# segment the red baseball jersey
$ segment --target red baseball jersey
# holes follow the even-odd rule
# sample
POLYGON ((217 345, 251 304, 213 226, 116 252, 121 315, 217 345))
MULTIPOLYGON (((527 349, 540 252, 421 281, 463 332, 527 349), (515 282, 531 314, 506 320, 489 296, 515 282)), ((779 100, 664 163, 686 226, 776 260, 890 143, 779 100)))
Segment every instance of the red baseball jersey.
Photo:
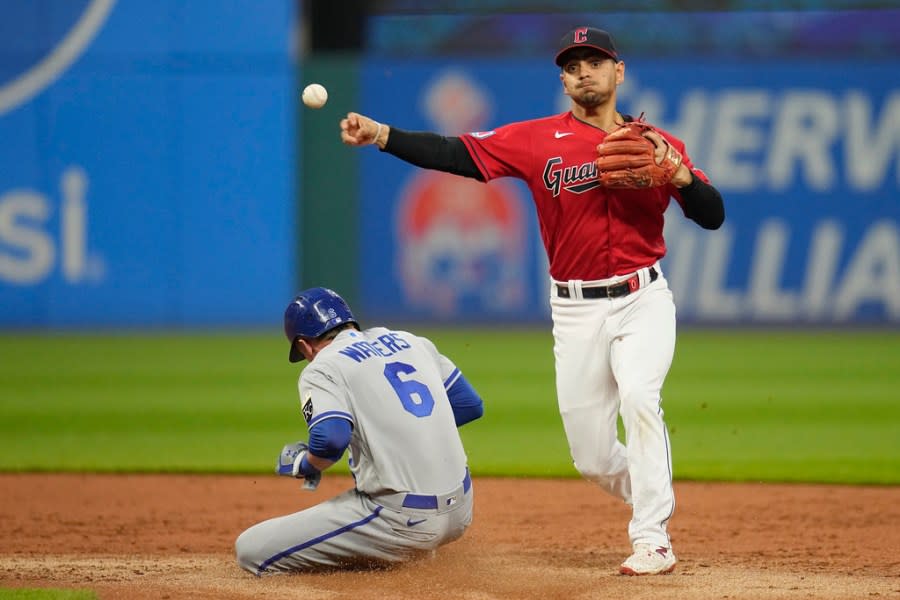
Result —
MULTIPOLYGON (((596 147, 607 136, 604 131, 577 119, 570 111, 559 115, 509 124, 492 131, 468 133, 460 136, 486 181, 507 176, 524 180, 531 191, 536 207, 542 237, 549 261, 550 275, 557 280, 596 280, 629 273, 651 265, 664 256, 666 251, 663 235, 664 215, 672 196, 683 206, 681 197, 674 185, 637 190, 603 188, 598 184, 595 163, 596 147)), ((683 142, 667 132, 658 130, 683 156, 685 165, 693 170, 683 142)), ((703 172, 693 172, 709 183, 703 172)))

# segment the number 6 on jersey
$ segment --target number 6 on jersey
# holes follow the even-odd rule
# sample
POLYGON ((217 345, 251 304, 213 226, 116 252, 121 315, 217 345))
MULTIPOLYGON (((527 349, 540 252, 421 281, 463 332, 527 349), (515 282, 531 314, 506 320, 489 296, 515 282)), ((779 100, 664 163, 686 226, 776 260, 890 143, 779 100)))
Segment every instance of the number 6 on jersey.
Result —
POLYGON ((415 367, 399 361, 385 364, 383 374, 392 387, 406 410, 417 417, 421 418, 429 416, 432 412, 434 405, 434 399, 426 385, 414 379, 402 380, 399 375, 408 375, 416 372, 415 367))

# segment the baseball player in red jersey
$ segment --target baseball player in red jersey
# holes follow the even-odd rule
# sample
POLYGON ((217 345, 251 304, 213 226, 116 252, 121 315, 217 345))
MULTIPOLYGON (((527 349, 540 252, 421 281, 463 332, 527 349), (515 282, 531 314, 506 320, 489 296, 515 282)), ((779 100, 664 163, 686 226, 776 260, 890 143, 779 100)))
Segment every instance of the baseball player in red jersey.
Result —
POLYGON ((574 464, 583 476, 633 506, 628 530, 633 552, 618 569, 628 575, 671 573, 676 563, 666 525, 674 512, 670 443, 661 406, 661 390, 673 357, 676 336, 675 303, 659 264, 666 251, 663 235, 664 213, 673 197, 687 217, 706 229, 717 229, 725 219, 722 197, 689 159, 682 141, 664 131, 650 127, 643 135, 653 143, 657 164, 674 154, 681 159, 666 183, 652 187, 607 187, 604 174, 597 172, 598 147, 608 136, 636 119, 616 110, 616 92, 626 73, 610 34, 597 28, 579 27, 562 37, 556 57, 564 92, 572 99, 569 112, 454 137, 402 130, 353 112, 340 121, 342 142, 351 146, 372 145, 417 166, 487 181, 501 177, 516 177, 526 182, 532 194, 549 263, 557 394, 559 407, 574 464), (617 414, 622 416, 626 436, 624 445, 617 437, 617 414))

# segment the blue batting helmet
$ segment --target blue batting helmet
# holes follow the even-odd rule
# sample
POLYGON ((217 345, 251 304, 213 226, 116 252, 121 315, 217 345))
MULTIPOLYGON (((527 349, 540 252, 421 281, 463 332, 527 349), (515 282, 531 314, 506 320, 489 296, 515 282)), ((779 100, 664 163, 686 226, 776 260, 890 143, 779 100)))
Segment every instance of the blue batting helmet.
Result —
POLYGON ((291 344, 289 358, 290 362, 298 362, 304 359, 303 355, 298 351, 294 343, 298 337, 311 338, 316 338, 340 325, 350 322, 358 324, 348 305, 337 293, 330 289, 321 287, 306 289, 298 295, 294 299, 287 307, 284 314, 284 332, 291 344))

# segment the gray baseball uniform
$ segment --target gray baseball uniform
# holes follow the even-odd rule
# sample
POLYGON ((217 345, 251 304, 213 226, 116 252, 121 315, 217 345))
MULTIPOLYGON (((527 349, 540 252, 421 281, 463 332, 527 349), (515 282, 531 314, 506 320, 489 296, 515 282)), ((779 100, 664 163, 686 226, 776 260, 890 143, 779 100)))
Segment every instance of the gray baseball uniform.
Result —
POLYGON ((377 327, 363 331, 343 330, 303 371, 299 381, 300 403, 309 428, 328 419, 346 419, 352 426, 349 464, 357 487, 306 510, 261 522, 244 531, 235 542, 239 566, 255 574, 406 560, 459 538, 472 520, 473 493, 465 456, 447 391, 461 375, 458 370, 428 339, 406 332, 377 327))

